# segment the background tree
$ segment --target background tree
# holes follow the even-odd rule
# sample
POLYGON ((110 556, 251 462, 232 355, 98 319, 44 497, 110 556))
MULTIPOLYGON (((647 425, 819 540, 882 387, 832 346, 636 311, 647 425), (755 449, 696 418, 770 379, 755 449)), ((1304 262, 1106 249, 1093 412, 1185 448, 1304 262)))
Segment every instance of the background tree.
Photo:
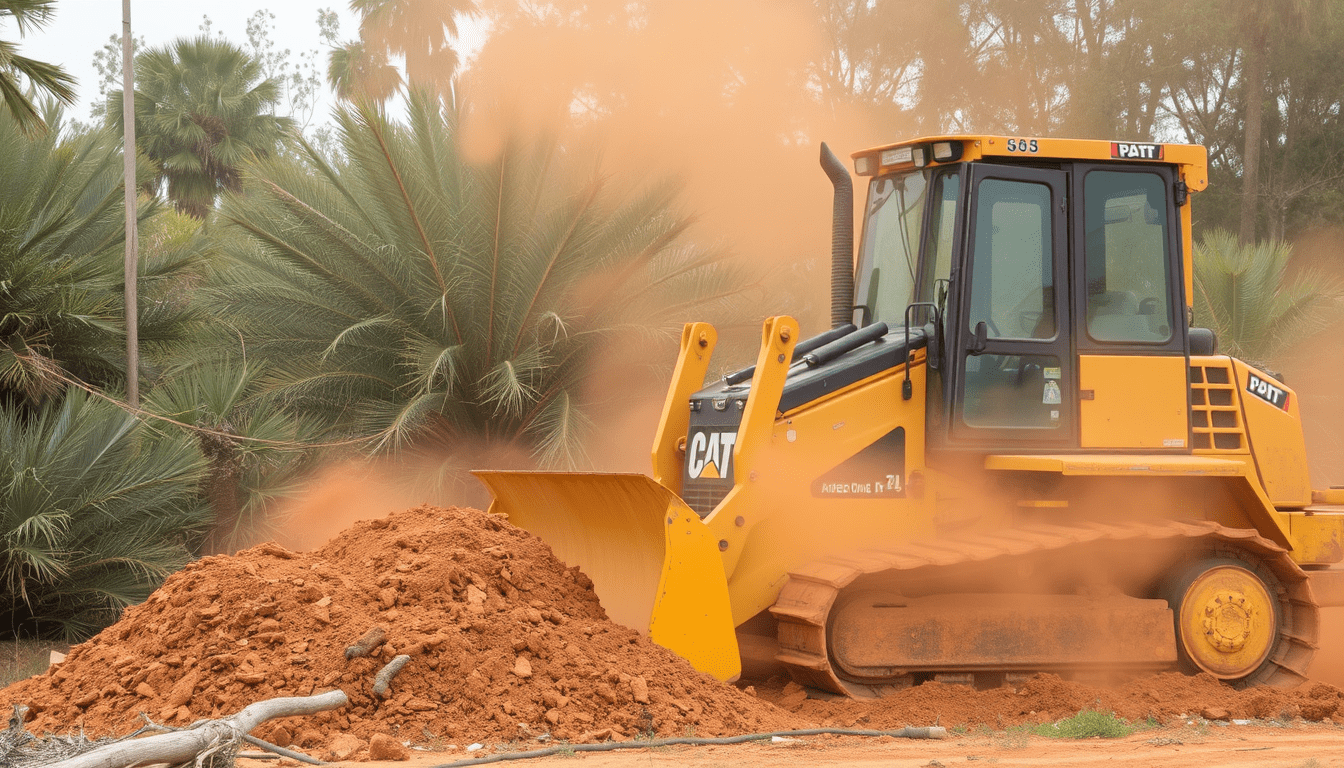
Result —
POLYGON ((132 415, 74 389, 57 403, 49 403, 30 418, 11 407, 0 406, 0 524, 0 577, 6 597, 0 603, 0 631, 32 636, 57 634, 71 641, 84 639, 115 619, 123 607, 142 601, 168 574, 190 561, 192 545, 210 519, 196 492, 205 463, 187 435, 176 432, 157 434, 140 426, 132 415))
POLYGON ((377 64, 378 48, 390 55, 404 56, 407 82, 422 87, 433 87, 443 94, 459 64, 459 56, 450 43, 458 34, 457 19, 474 15, 478 12, 475 0, 350 0, 350 9, 361 16, 360 37, 364 44, 367 61, 377 64))
POLYGON ((399 91, 403 85, 401 74, 388 58, 386 51, 372 46, 360 39, 333 48, 330 53, 326 80, 339 99, 349 102, 359 99, 366 99, 378 104, 384 103, 399 91))
POLYGON ((441 110, 438 99, 418 91, 411 98, 407 125, 398 125, 369 105, 339 114, 347 167, 333 169, 316 151, 306 151, 299 166, 276 161, 258 163, 246 195, 228 194, 223 216, 252 235, 247 245, 230 249, 237 266, 219 292, 219 310, 242 330, 250 355, 269 366, 262 380, 271 395, 322 416, 343 435, 374 436, 383 448, 433 444, 454 451, 485 446, 520 449, 546 465, 573 465, 580 454, 579 437, 587 421, 582 386, 603 343, 636 328, 656 329, 668 318, 684 319, 694 306, 732 299, 742 284, 721 265, 721 255, 678 244, 690 220, 672 210, 673 190, 662 185, 637 194, 620 194, 552 140, 510 140, 498 158, 471 164, 460 155, 457 109, 441 110))
POLYGON ((1308 270, 1291 273, 1288 268, 1293 248, 1287 244, 1266 242, 1250 246, 1241 245, 1238 238, 1225 230, 1215 230, 1202 238, 1196 245, 1194 254, 1195 322, 1216 332, 1221 352, 1259 365, 1272 364, 1283 351, 1338 318, 1344 296, 1344 284, 1320 272, 1308 270))
MULTIPOLYGON (((23 77, 37 91, 48 95, 67 105, 73 104, 75 98, 74 79, 58 66, 38 61, 19 55, 17 43, 0 39, 0 93, 9 114, 25 132, 45 128, 46 124, 41 114, 22 87, 19 77, 23 77)), ((0 0, 0 23, 12 19, 21 37, 30 29, 41 29, 50 21, 54 12, 55 0, 0 0)))
MULTIPOLYGON (((292 120, 273 113, 280 96, 280 82, 263 76, 261 61, 230 42, 203 36, 144 51, 136 57, 136 131, 138 145, 158 171, 151 185, 155 188, 166 181, 166 195, 180 211, 204 220, 221 190, 237 190, 240 185, 240 165, 250 158, 271 156, 279 149, 285 133, 293 127, 292 120)), ((120 131, 122 94, 114 90, 109 100, 108 115, 120 131)))
MULTIPOLYGON (((0 249, 0 403, 35 406, 66 389, 61 377, 72 376, 100 387, 119 388, 124 376, 122 167, 119 140, 105 131, 89 131, 64 137, 60 110, 51 106, 44 116, 54 129, 38 134, 23 134, 19 120, 0 112, 0 249)), ((147 365, 157 365, 190 330, 190 312, 171 296, 199 256, 201 243, 191 236, 162 244, 141 265, 142 306, 140 331, 147 365)), ((147 200, 138 213, 143 226, 160 207, 147 200)))
POLYGON ((209 467, 202 481, 202 495, 213 520, 199 548, 203 554, 230 553, 261 540, 274 537, 280 524, 275 503, 297 491, 310 452, 303 450, 303 444, 312 442, 315 426, 313 420, 295 416, 273 403, 259 397, 255 383, 262 371, 257 365, 226 356, 189 363, 172 372, 146 396, 146 409, 198 429, 192 434, 209 467))

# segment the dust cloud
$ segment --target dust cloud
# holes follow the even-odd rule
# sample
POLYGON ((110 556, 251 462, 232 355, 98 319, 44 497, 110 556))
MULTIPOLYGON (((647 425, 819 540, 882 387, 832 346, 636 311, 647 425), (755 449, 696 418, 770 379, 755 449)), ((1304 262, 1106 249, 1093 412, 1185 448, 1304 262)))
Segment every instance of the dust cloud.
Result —
MULTIPOLYGON (((1339 396, 1344 378, 1344 347, 1341 332, 1344 327, 1344 307, 1339 307, 1331 326, 1294 345, 1281 360, 1275 361, 1297 396, 1313 488, 1344 486, 1344 399, 1339 396)), ((1344 230, 1325 228, 1312 231, 1295 241, 1292 268, 1316 270, 1344 282, 1344 230)), ((1311 669, 1312 677, 1344 688, 1344 608, 1326 608, 1321 611, 1320 646, 1311 669)))

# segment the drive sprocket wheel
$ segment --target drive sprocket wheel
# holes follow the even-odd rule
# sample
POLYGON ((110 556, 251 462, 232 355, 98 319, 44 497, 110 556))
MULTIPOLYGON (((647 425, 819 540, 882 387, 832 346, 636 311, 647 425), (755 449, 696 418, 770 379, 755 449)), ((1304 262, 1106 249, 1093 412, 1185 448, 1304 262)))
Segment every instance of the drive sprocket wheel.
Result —
POLYGON ((1285 589, 1269 570, 1248 559, 1232 555, 1203 558, 1181 570, 1168 584, 1167 598, 1174 616, 1178 657, 1188 672, 1204 672, 1227 682, 1256 682, 1283 638, 1285 589))

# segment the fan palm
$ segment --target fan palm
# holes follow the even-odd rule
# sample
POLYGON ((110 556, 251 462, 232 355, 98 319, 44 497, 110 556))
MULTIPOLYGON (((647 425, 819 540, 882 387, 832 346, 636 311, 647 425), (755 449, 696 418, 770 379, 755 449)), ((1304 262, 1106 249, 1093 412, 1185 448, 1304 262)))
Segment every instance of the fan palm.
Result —
POLYGON ((577 462, 586 415, 580 389, 600 348, 621 332, 665 330, 694 306, 733 300, 743 285, 717 254, 679 243, 691 220, 672 209, 675 191, 667 185, 620 197, 554 140, 510 141, 495 160, 473 164, 460 155, 457 109, 417 91, 408 102, 408 125, 397 125, 369 105, 338 115, 348 165, 338 170, 309 148, 300 164, 259 162, 246 195, 227 195, 221 214, 253 237, 248 247, 232 249, 239 267, 220 291, 221 310, 234 317, 248 340, 249 355, 265 356, 271 367, 265 380, 270 391, 319 412, 348 434, 378 436, 383 447, 433 442, 454 450, 468 445, 523 448, 544 465, 577 462))
MULTIPOLYGON (((135 128, 139 147, 157 168, 151 189, 167 183, 167 196, 179 210, 202 220, 212 208, 220 190, 238 190, 240 164, 253 157, 266 157, 277 152, 293 120, 273 114, 281 94, 281 84, 276 78, 265 78, 260 60, 235 45, 218 38, 203 37, 179 39, 170 45, 151 49, 136 56, 135 128)), ((108 117, 120 130, 122 123, 122 91, 114 91, 109 96, 108 117)))
MULTIPOLYGON (((17 76, 25 77, 35 90, 46 93, 67 105, 73 104, 75 99, 74 79, 59 66, 34 60, 18 54, 18 45, 9 41, 0 41, 0 93, 9 114, 25 132, 46 128, 46 123, 31 99, 21 87, 17 76)), ((56 0, 0 0, 0 24, 7 17, 15 22, 20 36, 29 29, 40 29, 50 22, 56 0)))
POLYGON ((364 98, 380 103, 385 102, 400 89, 403 83, 400 73, 388 59, 386 52, 361 41, 355 41, 333 49, 330 53, 328 72, 328 82, 335 91, 338 98, 347 101, 364 98))
MULTIPOLYGON (((37 134, 24 134, 19 121, 0 111, 0 236, 0 403, 34 405, 65 388, 61 378, 70 375, 100 386, 116 385, 124 375, 123 245, 124 233, 121 154, 118 140, 103 130, 62 137, 60 110, 49 106, 44 117, 55 129, 37 134)), ((168 287, 199 252, 200 242, 190 238, 164 245, 156 257, 142 261, 141 340, 151 361, 185 331, 181 306, 163 297, 168 287)), ((143 204, 138 215, 143 223, 159 209, 153 202, 143 204)))
POLYGON ((405 57, 407 81, 423 85, 448 83, 460 62, 457 54, 447 42, 458 33, 457 17, 474 15, 478 12, 474 0, 351 0, 350 8, 361 15, 361 39, 368 45, 376 46, 405 57))
POLYGON ((312 435, 309 423, 255 397, 254 384, 260 371, 259 366, 226 358, 201 362, 171 373, 146 398, 146 409, 201 429, 195 433, 200 451, 209 462, 209 471, 203 482, 203 493, 215 520, 200 549, 207 554, 235 551, 241 547, 276 534, 275 503, 295 490, 304 464, 302 452, 277 448, 277 444, 300 445, 312 435))
POLYGON ((1315 271, 1302 271, 1290 276, 1288 266, 1292 252, 1291 246, 1281 242, 1261 242, 1251 246, 1242 246, 1236 236, 1224 230, 1216 230, 1202 237, 1194 251, 1195 321, 1215 331, 1224 352, 1257 364, 1269 363, 1287 347, 1319 329, 1336 314, 1344 297, 1344 288, 1336 280, 1315 271))
POLYGON ((0 564, 0 576, 7 598, 0 606, 0 626, 33 635, 63 634, 71 640, 82 639, 111 621, 122 607, 143 600, 167 574, 190 560, 189 546, 210 521, 196 491, 206 463, 188 435, 175 431, 159 436, 138 425, 135 418, 110 404, 73 389, 59 404, 49 404, 28 418, 13 408, 0 407, 0 564))

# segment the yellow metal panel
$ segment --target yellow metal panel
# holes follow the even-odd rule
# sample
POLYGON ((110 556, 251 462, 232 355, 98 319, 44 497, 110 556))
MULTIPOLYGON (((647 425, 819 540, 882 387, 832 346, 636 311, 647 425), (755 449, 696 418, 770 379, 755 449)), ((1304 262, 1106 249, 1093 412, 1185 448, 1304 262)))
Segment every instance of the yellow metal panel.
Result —
POLYGON ((1252 368, 1241 361, 1233 359, 1233 363, 1252 453, 1267 495, 1277 507, 1302 507, 1312 503, 1312 498, 1305 445, 1296 395, 1290 388, 1261 371, 1252 368), (1251 388, 1252 376, 1257 386, 1251 388))
POLYGON ((1311 508, 1306 512, 1292 512, 1288 514, 1290 532, 1296 545, 1292 553, 1293 560, 1301 564, 1331 564, 1344 561, 1344 508, 1311 508))
POLYGON ((689 398, 701 388, 717 341, 717 332, 708 322, 687 323, 683 329, 678 360, 675 367, 652 449, 653 476, 654 480, 678 495, 681 491, 681 478, 684 455, 677 450, 678 441, 687 436, 689 425, 689 398))
POLYGON ((1187 365, 1184 357, 1083 355, 1079 357, 1080 387, 1084 394, 1080 404, 1081 447, 1085 448, 1186 449, 1189 426, 1187 408, 1187 365))
POLYGON ((666 529, 666 551, 656 600, 649 624, 649 635, 652 640, 688 659, 697 670, 708 673, 721 680, 734 681, 741 673, 741 660, 717 540, 694 512, 684 507, 669 519, 666 529))
POLYGON ((738 436, 755 444, 751 471, 740 465, 736 485, 705 523, 726 545, 724 560, 735 622, 740 624, 773 604, 789 572, 827 555, 851 552, 876 543, 896 543, 933 534, 934 506, 943 478, 927 470, 924 463, 925 366, 917 365, 911 371, 913 398, 905 401, 901 396, 904 367, 898 366, 770 422, 761 436, 738 436), (901 498, 822 497, 813 493, 813 481, 899 426, 905 429, 905 471, 926 473, 926 487, 920 495, 901 498))
POLYGON ((985 468, 992 470, 1036 471, 1055 472, 1066 475, 1097 476, 1111 475, 1212 476, 1241 476, 1250 470, 1243 460, 1181 455, 1165 455, 1143 456, 1103 454, 1042 454, 1038 455, 990 455, 985 457, 985 468))

